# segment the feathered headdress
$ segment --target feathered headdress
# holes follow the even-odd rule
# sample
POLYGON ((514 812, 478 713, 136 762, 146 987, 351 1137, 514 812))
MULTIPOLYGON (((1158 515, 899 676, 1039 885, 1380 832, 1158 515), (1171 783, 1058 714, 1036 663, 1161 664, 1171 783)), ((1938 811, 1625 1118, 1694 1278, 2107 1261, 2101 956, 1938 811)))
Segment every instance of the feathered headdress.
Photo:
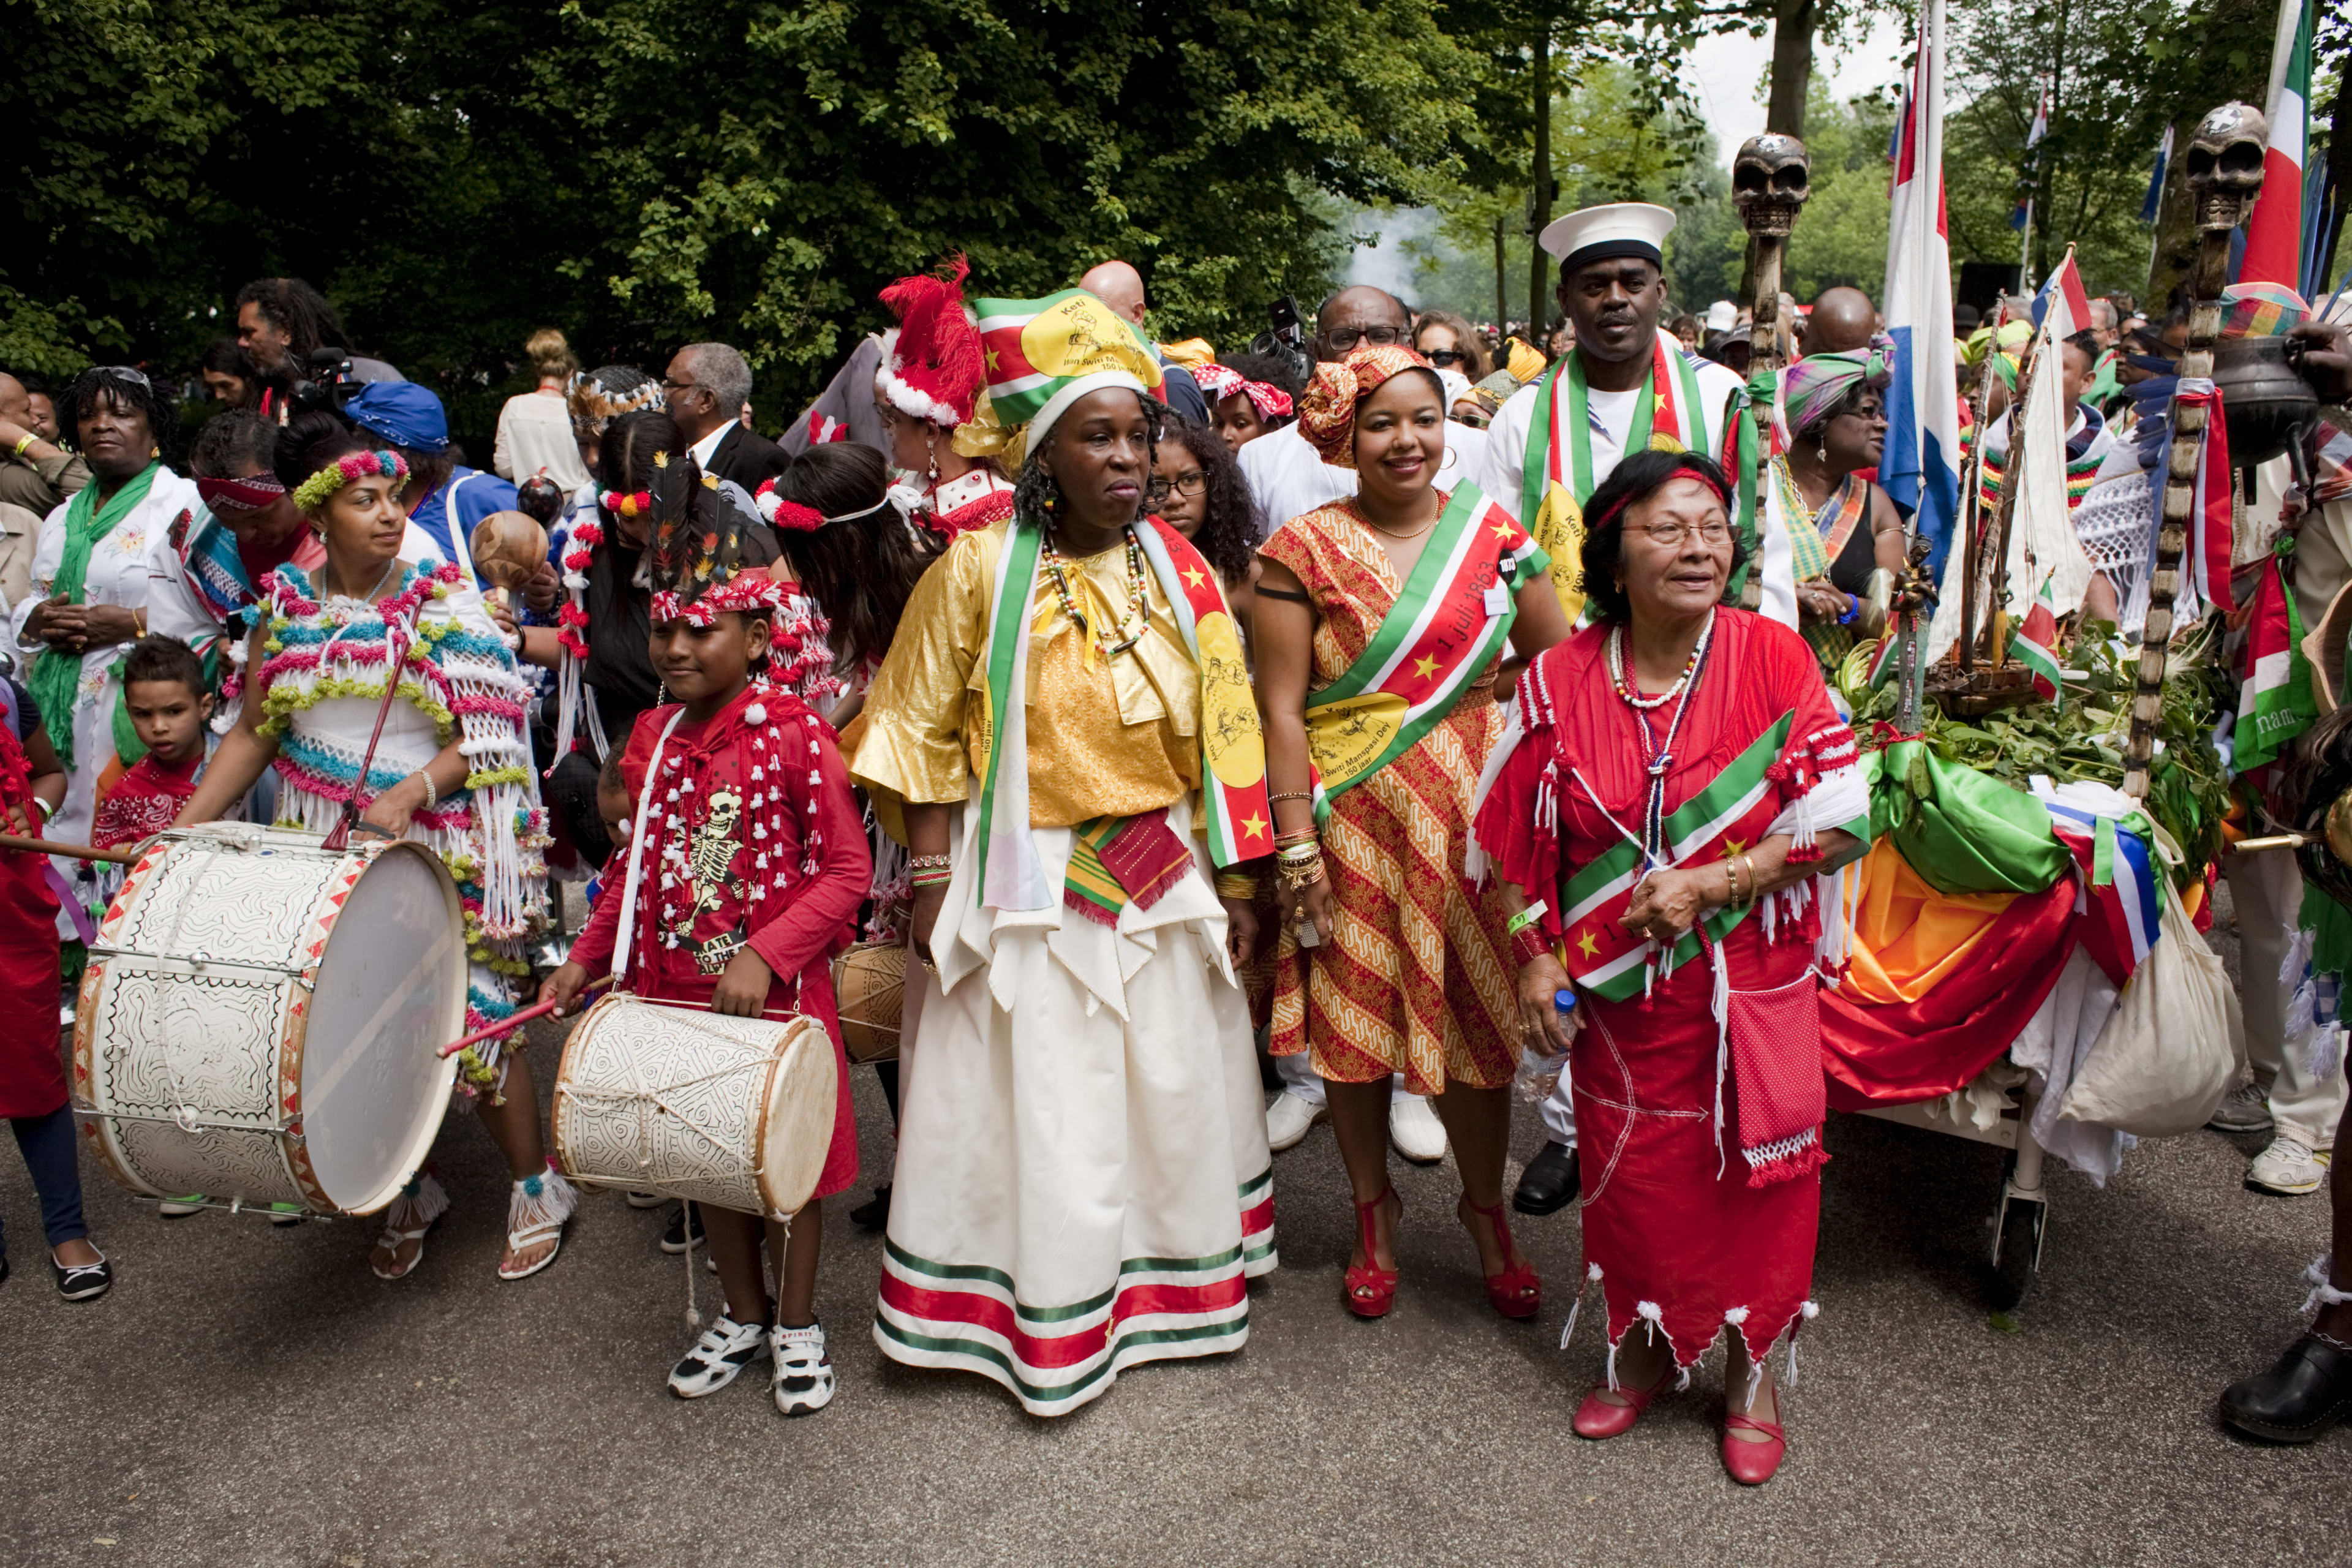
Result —
POLYGON ((960 253, 946 258, 936 273, 903 278, 882 291, 879 298, 898 318, 899 325, 885 332, 875 385, 892 406, 911 416, 950 429, 971 422, 987 375, 980 332, 964 308, 961 286, 970 270, 965 258, 960 253))

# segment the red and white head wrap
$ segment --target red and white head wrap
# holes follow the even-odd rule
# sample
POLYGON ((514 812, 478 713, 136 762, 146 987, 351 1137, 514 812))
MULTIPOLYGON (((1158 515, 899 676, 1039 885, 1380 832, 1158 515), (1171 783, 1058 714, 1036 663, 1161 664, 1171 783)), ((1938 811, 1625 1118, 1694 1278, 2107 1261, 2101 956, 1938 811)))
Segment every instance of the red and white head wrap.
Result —
POLYGON ((1212 403, 1236 395, 1247 396, 1264 420, 1288 417, 1295 411, 1291 395, 1267 383, 1250 381, 1223 363, 1212 363, 1192 370, 1193 379, 1212 403))
POLYGON ((268 471, 245 477, 198 477, 194 481, 201 499, 213 512, 254 512, 268 510, 289 493, 282 481, 268 471))
POLYGON ((719 614, 772 611, 783 605, 789 594, 786 586, 771 576, 763 567, 745 567, 723 582, 708 588, 689 603, 672 591, 656 592, 651 598, 650 619, 655 625, 679 619, 697 626, 711 626, 719 614))
POLYGON ((1298 429, 1327 465, 1351 469, 1356 467, 1353 447, 1357 412, 1360 403, 1391 377, 1410 371, 1420 370, 1435 381, 1436 373, 1426 359, 1412 348, 1401 344, 1379 345, 1360 344, 1342 361, 1318 363, 1298 405, 1298 429))
POLYGON ((813 507, 785 499, 778 489, 776 479, 763 480, 753 496, 755 509, 772 528, 783 531, 809 532, 835 522, 855 521, 876 514, 888 504, 887 495, 868 507, 856 511, 828 517, 813 507))

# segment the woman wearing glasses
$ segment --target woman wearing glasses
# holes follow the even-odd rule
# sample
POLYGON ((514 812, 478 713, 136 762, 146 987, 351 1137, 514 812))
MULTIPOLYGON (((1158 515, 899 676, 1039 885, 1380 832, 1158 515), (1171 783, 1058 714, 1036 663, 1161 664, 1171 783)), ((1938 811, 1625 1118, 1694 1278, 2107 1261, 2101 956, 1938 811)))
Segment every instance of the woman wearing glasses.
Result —
MULTIPOLYGON (((173 519, 201 505, 194 482, 173 472, 163 460, 176 434, 176 401, 131 367, 111 366, 88 369, 65 388, 58 399, 65 443, 80 453, 92 475, 89 483, 47 516, 38 535, 31 573, 32 593, 14 609, 13 630, 19 647, 31 656, 28 682, 68 781, 63 803, 48 824, 46 837, 63 841, 87 841, 97 797, 138 756, 117 757, 116 737, 131 730, 118 719, 122 687, 115 671, 128 646, 146 633, 150 546, 163 542, 173 519)), ((59 861, 86 904, 98 893, 90 862, 59 861)))
POLYGON ((1261 527, 1256 510, 1232 453, 1217 432, 1169 421, 1155 449, 1155 469, 1146 491, 1148 509, 1191 541, 1218 571, 1235 618, 1247 636, 1253 602, 1249 593, 1258 573, 1253 547, 1261 527))
POLYGON ((1475 330, 1464 317, 1452 311, 1435 310, 1423 313, 1413 328, 1412 347, 1440 371, 1455 371, 1475 384, 1490 373, 1488 363, 1475 330))
POLYGON ((1574 1415, 1575 1432, 1597 1440, 1630 1430, 1648 1403, 1729 1331, 1722 1459, 1734 1479, 1755 1485, 1772 1476, 1785 1450, 1768 1351, 1811 1316, 1824 1101, 1820 1060, 1816 942, 1837 924, 1832 871, 1867 841, 1869 811, 1853 734, 1832 710, 1810 648, 1781 625, 1718 603, 1741 554, 1728 521, 1729 486, 1714 462, 1696 453, 1645 451, 1628 456, 1587 502, 1581 584, 1599 619, 1532 663, 1517 682, 1524 730, 1475 820, 1512 917, 1520 1037, 1546 1056, 1567 1050, 1585 1164, 1580 1289, 1597 1284, 1604 1310, 1608 1370, 1574 1415))
POLYGON ((1827 668, 1834 669, 1859 638, 1877 637, 1883 630, 1892 585, 1906 562, 1902 519, 1890 497, 1860 471, 1878 465, 1887 426, 1881 397, 1892 376, 1886 354, 1874 346, 1856 353, 1811 354, 1784 373, 1784 399, 1790 435, 1790 448, 1770 458, 1768 505, 1773 510, 1773 524, 1790 539, 1801 629, 1827 668))

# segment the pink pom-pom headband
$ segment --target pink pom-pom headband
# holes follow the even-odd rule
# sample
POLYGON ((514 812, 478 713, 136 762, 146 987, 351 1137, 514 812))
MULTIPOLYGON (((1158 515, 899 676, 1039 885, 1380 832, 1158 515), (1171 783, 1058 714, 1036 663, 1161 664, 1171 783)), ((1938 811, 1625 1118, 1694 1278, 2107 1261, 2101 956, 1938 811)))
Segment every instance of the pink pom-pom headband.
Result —
POLYGON ((379 450, 348 454, 313 474, 296 489, 293 499, 297 508, 305 512, 315 512, 335 493, 358 479, 379 475, 398 483, 404 482, 410 473, 404 460, 395 451, 379 450))

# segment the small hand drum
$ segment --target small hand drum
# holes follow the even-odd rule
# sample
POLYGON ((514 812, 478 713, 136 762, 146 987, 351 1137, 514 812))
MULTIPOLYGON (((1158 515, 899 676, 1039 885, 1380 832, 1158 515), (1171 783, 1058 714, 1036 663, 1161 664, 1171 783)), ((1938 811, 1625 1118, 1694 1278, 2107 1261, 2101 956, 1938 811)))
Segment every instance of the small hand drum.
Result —
POLYGON ((482 578, 510 595, 520 590, 547 559, 550 537, 539 521, 519 510, 504 510, 486 516, 471 531, 469 545, 474 563, 482 578))
POLYGON ((843 952, 834 963, 834 980, 845 1052, 852 1061, 863 1064, 898 1059, 905 974, 909 953, 903 941, 860 942, 843 952))

